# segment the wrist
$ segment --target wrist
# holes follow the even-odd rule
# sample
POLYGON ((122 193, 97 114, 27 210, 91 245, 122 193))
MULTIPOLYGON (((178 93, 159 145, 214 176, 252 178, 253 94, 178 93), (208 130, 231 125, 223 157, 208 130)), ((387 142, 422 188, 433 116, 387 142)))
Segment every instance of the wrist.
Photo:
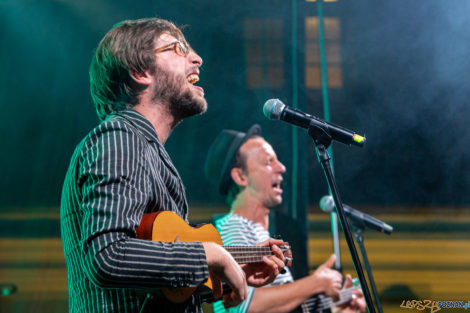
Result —
POLYGON ((224 249, 217 244, 212 242, 202 242, 203 247, 205 252, 207 265, 208 265, 209 269, 214 269, 223 267, 224 258, 223 257, 226 252, 225 249, 224 249))
POLYGON ((314 275, 316 274, 309 276, 311 277, 310 286, 312 286, 311 290, 312 294, 313 295, 326 292, 327 288, 328 282, 325 278, 319 275, 314 275))

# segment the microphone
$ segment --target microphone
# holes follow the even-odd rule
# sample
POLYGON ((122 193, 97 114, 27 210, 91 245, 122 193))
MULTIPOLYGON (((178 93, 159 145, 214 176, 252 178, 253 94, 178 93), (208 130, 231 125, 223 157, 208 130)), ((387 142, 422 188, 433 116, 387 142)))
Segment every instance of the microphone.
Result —
MULTIPOLYGON (((346 215, 351 219, 353 223, 364 228, 366 226, 377 231, 387 234, 391 234, 393 227, 371 216, 353 208, 343 203, 343 209, 346 215)), ((322 211, 329 213, 334 211, 335 206, 334 201, 332 196, 328 195, 322 197, 319 204, 322 211)))
POLYGON ((263 112, 266 117, 271 120, 278 119, 302 128, 308 129, 312 124, 323 129, 335 140, 347 145, 351 145, 352 144, 361 147, 365 144, 366 138, 340 126, 324 121, 314 116, 307 114, 285 105, 278 99, 271 99, 266 101, 263 107, 263 112))

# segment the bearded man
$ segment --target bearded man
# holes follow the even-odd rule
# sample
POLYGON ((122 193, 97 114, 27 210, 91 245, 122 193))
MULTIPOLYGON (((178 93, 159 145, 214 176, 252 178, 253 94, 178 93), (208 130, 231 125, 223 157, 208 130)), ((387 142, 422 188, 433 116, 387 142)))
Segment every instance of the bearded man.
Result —
POLYGON ((90 69, 91 94, 98 115, 102 122, 81 141, 74 152, 63 186, 61 205, 61 233, 67 270, 69 293, 69 313, 108 312, 201 312, 199 295, 191 294, 187 300, 180 303, 171 302, 162 295, 161 288, 176 288, 201 285, 211 277, 215 295, 220 297, 223 281, 231 287, 232 292, 224 297, 224 305, 229 306, 237 304, 247 298, 247 284, 257 286, 271 282, 284 266, 285 258, 278 246, 285 242, 269 239, 261 245, 270 246, 275 255, 263 258, 263 264, 239 266, 226 250, 213 242, 165 242, 144 240, 137 237, 136 230, 144 213, 164 211, 172 211, 187 222, 188 206, 182 181, 164 147, 165 143, 175 126, 185 118, 205 112, 207 107, 203 89, 193 84, 198 81, 202 59, 189 45, 180 31, 173 23, 155 18, 121 22, 113 27, 101 41, 93 57, 90 69))

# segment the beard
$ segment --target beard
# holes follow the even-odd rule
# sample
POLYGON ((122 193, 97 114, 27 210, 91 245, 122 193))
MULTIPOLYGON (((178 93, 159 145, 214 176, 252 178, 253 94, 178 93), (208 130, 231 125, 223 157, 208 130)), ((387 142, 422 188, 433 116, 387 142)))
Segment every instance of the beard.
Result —
POLYGON ((191 89, 187 87, 187 81, 186 77, 180 77, 159 67, 157 70, 155 77, 155 83, 152 92, 152 100, 158 102, 166 104, 169 111, 173 117, 176 124, 185 118, 204 113, 207 109, 207 103, 204 97, 196 95, 191 89))

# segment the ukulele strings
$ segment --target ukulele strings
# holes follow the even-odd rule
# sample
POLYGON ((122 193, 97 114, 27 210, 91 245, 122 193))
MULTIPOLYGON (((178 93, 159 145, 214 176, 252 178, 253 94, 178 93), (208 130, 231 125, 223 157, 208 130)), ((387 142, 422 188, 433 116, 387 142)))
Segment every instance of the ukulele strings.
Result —
POLYGON ((318 310, 323 310, 329 308, 330 308, 334 305, 338 305, 342 304, 351 300, 353 291, 358 288, 357 287, 353 287, 344 290, 340 292, 340 300, 336 302, 333 301, 331 297, 320 299, 315 298, 311 298, 307 300, 304 302, 309 308, 309 310, 313 308, 318 301, 319 305, 315 308, 318 310))
MULTIPOLYGON (((261 262, 263 256, 269 256, 274 254, 271 249, 271 247, 249 246, 224 246, 225 249, 240 263, 261 262)), ((282 252, 287 251, 291 247, 287 246, 280 246, 282 252)))

